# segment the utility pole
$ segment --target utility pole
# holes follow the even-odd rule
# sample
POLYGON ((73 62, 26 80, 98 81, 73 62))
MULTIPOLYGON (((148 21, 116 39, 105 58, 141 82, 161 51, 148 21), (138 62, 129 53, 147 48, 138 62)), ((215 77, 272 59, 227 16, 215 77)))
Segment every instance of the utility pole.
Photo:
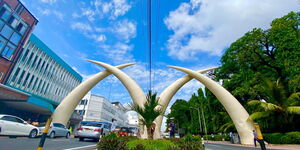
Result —
POLYGON ((203 108, 201 108, 202 112, 202 115, 204 126, 205 135, 207 135, 207 131, 206 124, 203 111, 203 108))

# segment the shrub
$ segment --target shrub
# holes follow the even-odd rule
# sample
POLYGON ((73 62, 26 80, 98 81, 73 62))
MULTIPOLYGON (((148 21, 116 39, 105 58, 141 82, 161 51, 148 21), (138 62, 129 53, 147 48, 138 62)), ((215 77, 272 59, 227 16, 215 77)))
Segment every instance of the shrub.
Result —
POLYGON ((153 149, 160 150, 168 150, 170 148, 177 148, 178 146, 174 143, 169 140, 164 139, 158 140, 144 140, 134 139, 136 140, 132 140, 127 143, 127 148, 130 150, 155 150, 153 149), (141 149, 138 149, 139 148, 141 149))
POLYGON ((181 139, 180 138, 179 144, 179 148, 182 150, 204 150, 204 147, 203 147, 201 138, 198 136, 194 136, 190 134, 187 135, 181 139))
POLYGON ((224 138, 225 141, 229 141, 230 139, 229 135, 204 135, 203 138, 208 140, 217 141, 222 141, 224 138))
POLYGON ((128 138, 117 137, 116 134, 112 133, 107 136, 103 137, 102 137, 100 141, 97 145, 97 149, 100 150, 128 150, 126 149, 127 143, 130 139, 128 138))
POLYGON ((300 132, 289 132, 287 133, 270 133, 262 135, 264 136, 264 140, 272 144, 300 144, 300 132))

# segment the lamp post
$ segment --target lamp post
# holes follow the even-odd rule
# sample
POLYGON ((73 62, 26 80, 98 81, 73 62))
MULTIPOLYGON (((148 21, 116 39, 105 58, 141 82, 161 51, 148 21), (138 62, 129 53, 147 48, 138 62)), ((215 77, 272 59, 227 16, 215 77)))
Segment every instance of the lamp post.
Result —
POLYGON ((197 110, 198 114, 199 123, 200 127, 200 134, 201 136, 202 128, 200 116, 200 112, 199 108, 191 107, 189 108, 197 110))

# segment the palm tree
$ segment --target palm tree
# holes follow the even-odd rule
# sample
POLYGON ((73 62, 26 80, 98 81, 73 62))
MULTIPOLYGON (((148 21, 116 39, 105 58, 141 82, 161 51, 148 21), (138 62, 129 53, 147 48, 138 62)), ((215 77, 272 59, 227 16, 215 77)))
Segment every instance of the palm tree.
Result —
POLYGON ((249 119, 256 120, 269 117, 276 115, 277 119, 281 121, 284 121, 282 125, 283 128, 285 124, 286 124, 290 122, 288 115, 300 115, 300 105, 299 107, 300 101, 300 92, 294 93, 290 94, 292 95, 286 96, 288 95, 283 85, 281 84, 279 79, 275 82, 273 82, 267 79, 263 79, 265 84, 263 86, 267 96, 267 100, 252 100, 248 102, 248 105, 252 106, 256 106, 256 107, 258 111, 253 113, 249 116, 249 119))
POLYGON ((146 126, 148 135, 148 138, 152 138, 153 137, 151 134, 151 127, 154 121, 159 115, 163 114, 163 111, 159 108, 156 107, 159 106, 158 101, 159 98, 156 98, 157 94, 157 93, 152 94, 152 92, 150 89, 149 91, 146 98, 147 100, 143 107, 141 107, 136 104, 132 104, 131 106, 132 110, 136 111, 142 118, 139 121, 141 125, 146 126))

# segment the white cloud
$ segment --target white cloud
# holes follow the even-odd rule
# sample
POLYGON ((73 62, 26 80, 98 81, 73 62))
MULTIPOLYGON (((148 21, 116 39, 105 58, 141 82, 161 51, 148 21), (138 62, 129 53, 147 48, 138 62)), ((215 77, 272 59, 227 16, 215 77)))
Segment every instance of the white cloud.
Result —
POLYGON ((277 17, 281 17, 291 11, 299 11, 299 0, 291 0, 287 1, 283 0, 267 0, 263 1, 259 0, 244 1, 236 0, 225 0, 221 1, 217 0, 192 0, 189 2, 184 2, 175 10, 170 12, 168 16, 164 21, 168 29, 174 32, 167 41, 168 55, 177 59, 182 60, 195 59, 197 54, 202 53, 208 53, 212 55, 222 55, 223 49, 227 47, 245 33, 256 27, 268 28, 271 21, 277 17))
POLYGON ((113 45, 102 45, 101 50, 98 50, 97 53, 99 55, 103 55, 110 59, 112 64, 116 65, 117 64, 121 64, 125 63, 134 62, 135 61, 132 54, 131 53, 132 48, 133 50, 133 46, 119 42, 113 45), (104 54, 103 52, 104 50, 104 54))
POLYGON ((88 24, 80 22, 76 22, 71 24, 71 28, 74 30, 78 30, 84 32, 92 31, 92 27, 88 24))
POLYGON ((40 0, 41 2, 49 4, 53 4, 57 2, 57 0, 40 0))
POLYGON ((50 15, 54 15, 56 17, 60 20, 63 21, 64 19, 64 14, 61 12, 57 10, 54 10, 46 9, 39 8, 37 9, 39 13, 46 16, 50 15))
POLYGON ((88 20, 92 22, 95 21, 95 18, 99 19, 104 18, 108 18, 112 20, 114 20, 120 16, 122 16, 126 14, 130 9, 132 6, 126 1, 128 0, 112 0, 108 1, 98 0, 90 1, 91 7, 81 9, 82 12, 80 14, 82 15, 76 14, 78 15, 73 15, 73 17, 84 16, 86 16, 88 20))
POLYGON ((135 23, 130 21, 126 19, 121 21, 120 21, 116 23, 114 29, 112 31, 116 33, 118 38, 125 40, 127 42, 129 42, 130 39, 135 37, 136 35, 136 25, 135 23))

